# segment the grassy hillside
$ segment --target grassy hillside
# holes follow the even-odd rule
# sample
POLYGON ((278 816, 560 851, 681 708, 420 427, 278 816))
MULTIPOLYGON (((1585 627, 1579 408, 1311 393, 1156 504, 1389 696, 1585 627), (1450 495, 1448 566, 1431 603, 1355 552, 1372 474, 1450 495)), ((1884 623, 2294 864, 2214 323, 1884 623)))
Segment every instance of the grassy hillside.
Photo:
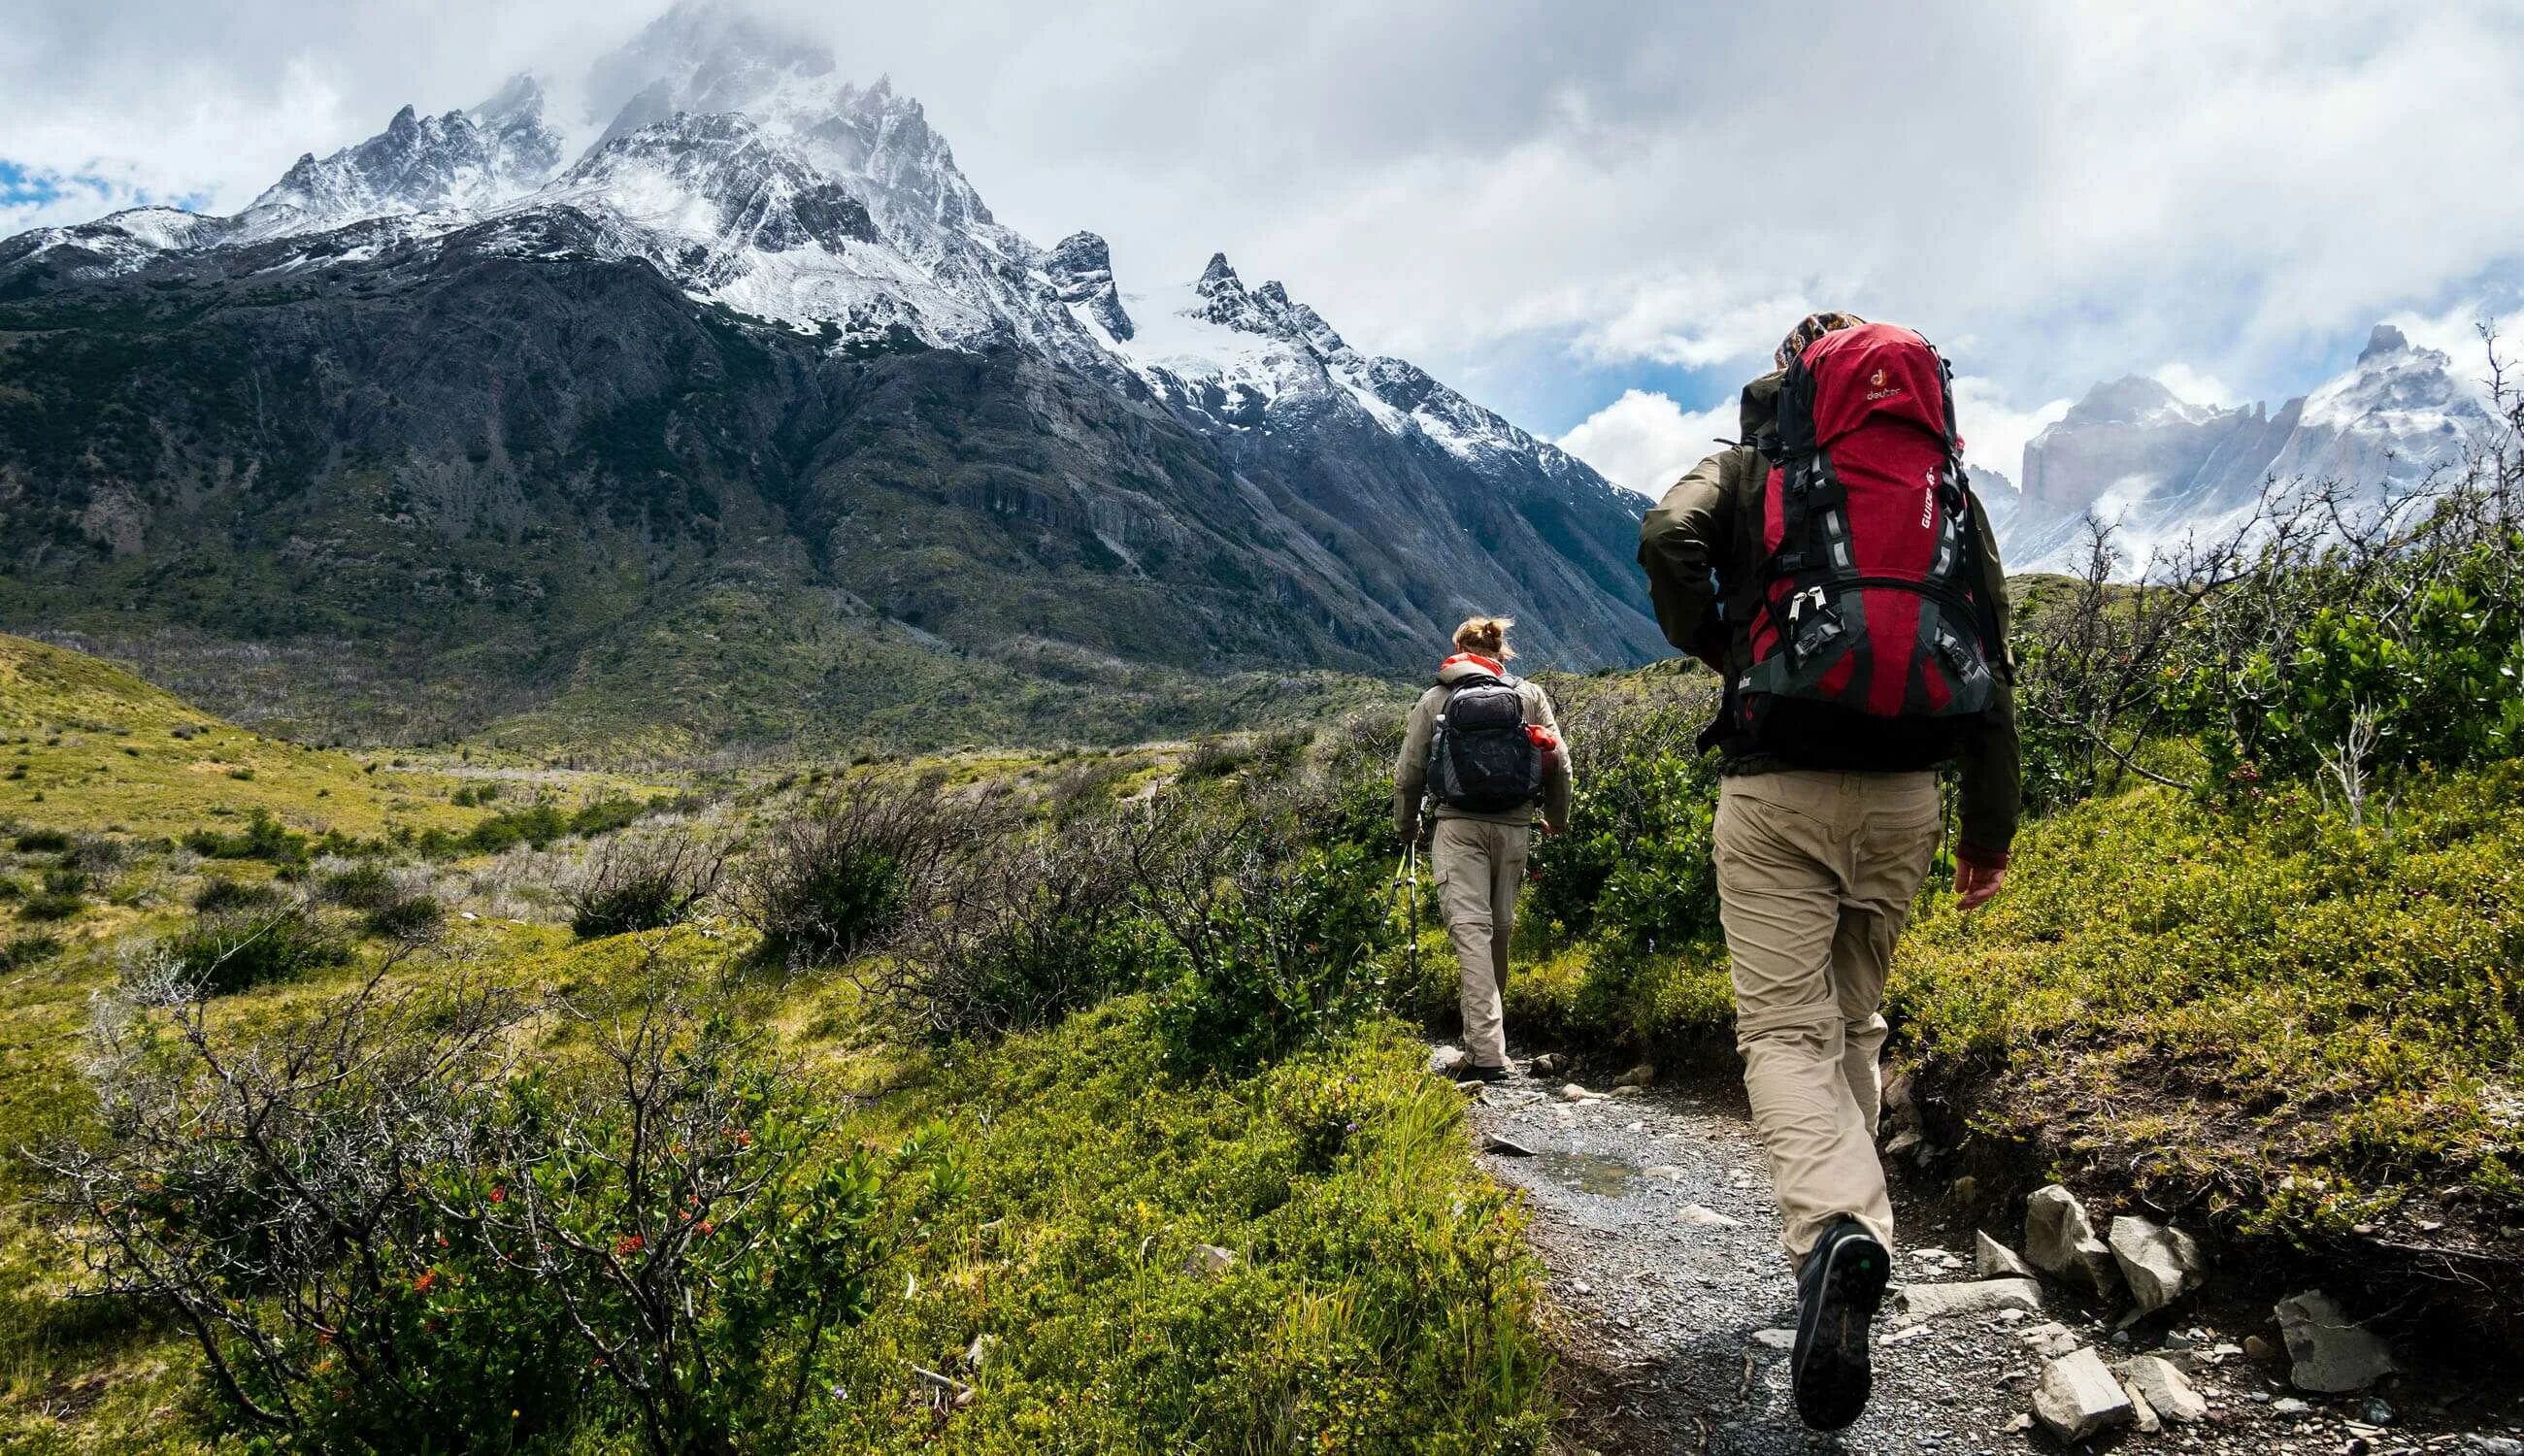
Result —
POLYGON ((97 657, 0 633, 0 818, 34 827, 166 837, 261 812, 299 831, 368 837, 396 828, 461 830, 482 814, 448 802, 461 781, 445 775, 268 739, 215 718, 97 657))
MULTIPOLYGON (((243 780, 134 760, 131 784, 46 768, 45 811, 0 840, 0 1443, 12 1450, 203 1451, 270 1435, 248 1407, 295 1400, 299 1424, 280 1448, 683 1449, 733 1426, 758 1448, 1007 1451, 1074 1447, 1534 1451, 1548 1431, 1538 1267, 1522 1245, 1516 1203, 1475 1169, 1456 1092, 1424 1076, 1414 1035, 1356 994, 1256 1050, 1235 939, 1212 946, 1208 990, 1150 917, 1068 941, 1076 898, 1010 905, 1057 952, 1025 972, 1089 978, 1029 1029, 963 1042, 919 1030, 883 954, 798 964, 765 958, 748 883, 725 884, 678 926, 622 934, 573 933, 577 889, 650 847, 740 841, 748 856, 774 852, 849 783, 947 797, 992 833, 1109 834, 1117 806, 1181 775, 1215 811, 1238 812, 1240 774, 1281 774, 1308 752, 1305 733, 1258 735, 1183 751, 1006 752, 756 774, 731 794, 636 824, 571 807, 513 764, 412 776, 466 803, 382 787, 360 759, 255 739, 78 655, 12 640, 9 660, 33 747, 61 750, 158 733, 254 773, 243 780), (71 1242, 129 1211, 180 1243, 279 1188, 232 1130, 239 1096, 300 1096, 257 1123, 304 1181, 356 1180, 364 1149, 427 1126, 386 1188, 458 1202, 373 1226, 384 1285, 325 1279, 323 1332, 291 1327, 266 1295, 289 1276, 283 1240, 249 1240, 271 1263, 215 1304, 256 1320, 297 1378, 224 1387, 166 1296, 66 1299, 97 1279, 71 1242), (587 1268, 519 1275, 469 1223, 523 1204, 534 1166, 500 1142, 556 1123, 602 1156, 531 1186, 622 1264, 664 1249, 654 1215, 701 1234, 658 1278, 689 1281, 696 1357, 719 1371, 662 1417, 601 1374, 628 1345, 591 1361, 553 1294, 587 1268), (708 1202, 651 1209, 598 1170, 624 1155, 615 1038, 654 1016, 673 1107, 717 1107, 648 1156, 712 1144, 708 1202), (82 1176, 137 1177, 124 1193, 81 1205, 42 1164, 83 1147, 108 1160, 82 1176), (391 1332, 429 1350, 423 1387, 379 1379, 359 1353, 391 1332), (500 1053, 470 1057, 458 1032, 499 1006, 500 1053), (293 1062, 310 1045, 365 1048, 341 1069, 293 1062), (211 977, 191 991, 150 980, 170 957, 211 977), (205 854, 179 843, 204 829, 241 842, 205 854), (240 1079, 185 1051, 188 1026, 240 1079), (241 835, 255 808, 295 830, 241 835), (243 926, 254 954, 211 958, 243 926), (361 830, 328 853, 306 835, 361 830)), ((1375 898, 1359 885, 1306 882, 1248 905, 1233 936, 1339 904, 1305 940, 1372 935, 1375 898)), ((971 857, 993 852, 953 816, 935 824, 971 857)), ((620 792, 587 776, 552 775, 586 796, 620 792)), ((870 861, 833 861, 846 883, 870 861)))

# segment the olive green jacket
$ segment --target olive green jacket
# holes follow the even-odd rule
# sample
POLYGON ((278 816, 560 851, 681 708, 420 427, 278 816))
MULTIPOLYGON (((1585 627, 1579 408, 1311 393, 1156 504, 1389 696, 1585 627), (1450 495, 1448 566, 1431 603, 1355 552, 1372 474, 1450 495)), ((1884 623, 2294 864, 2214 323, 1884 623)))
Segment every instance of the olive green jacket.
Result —
MULTIPOLYGON (((1757 599, 1757 573, 1764 558, 1762 493, 1770 465, 1751 443, 1774 418, 1783 372, 1774 370, 1745 386, 1739 411, 1743 442, 1710 457, 1681 478, 1645 519, 1639 553, 1661 627, 1668 640, 1733 682, 1751 662, 1748 631, 1757 599)), ((2000 663, 1997 697, 1959 750, 1961 807, 1960 855, 1981 863, 2004 864, 2015 831, 2020 806, 2020 767, 2010 657, 2000 663)), ((1995 609, 2003 657, 2011 611, 2001 559, 1984 511, 1976 511, 1984 575, 1978 587, 1995 609)), ((1751 774, 1802 766, 1776 757, 1729 749, 1721 771, 1751 774)))

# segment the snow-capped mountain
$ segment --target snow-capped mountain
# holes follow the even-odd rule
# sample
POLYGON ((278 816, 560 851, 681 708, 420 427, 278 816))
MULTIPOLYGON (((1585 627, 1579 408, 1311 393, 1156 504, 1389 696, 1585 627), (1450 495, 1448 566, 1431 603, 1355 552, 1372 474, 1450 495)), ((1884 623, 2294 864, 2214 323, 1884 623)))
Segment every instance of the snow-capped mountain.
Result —
MULTIPOLYGON (((521 604, 561 588, 499 586, 525 571, 563 581, 596 552, 634 551, 660 583, 732 554, 925 652, 1065 663, 1161 661, 1199 672, 1256 661, 1382 670, 1416 667, 1462 615, 1503 609, 1525 618, 1528 655, 1576 667, 1639 660, 1663 650, 1631 559, 1643 502, 1403 361, 1366 354, 1276 281, 1249 288, 1222 256, 1181 288, 1117 278, 1103 238, 1081 230, 1045 249, 995 219, 916 99, 844 78, 833 57, 723 5, 687 0, 570 85, 519 78, 480 107, 429 117, 405 107, 376 137, 298 164, 241 214, 219 218, 151 208, 0 242, 0 306, 41 315, 43 344, 0 356, 0 552, 23 551, 70 591, 92 570, 45 543, 84 539, 112 557, 176 556, 303 513, 287 542, 229 540, 238 559, 324 559, 380 518, 483 552, 464 590, 521 604), (84 335, 62 318, 150 319, 166 336, 53 404, 22 432, 6 416, 84 335), (42 455, 83 427, 118 440, 118 410, 168 421, 123 449, 42 455), (288 481, 288 511, 243 499, 288 481), (254 310, 175 308, 216 298, 254 301, 254 310), (251 416, 232 414, 241 381, 254 388, 251 416)), ((309 588, 370 593, 335 619, 402 615, 452 568, 425 551, 393 569, 362 551, 309 588)), ((237 639, 299 631, 265 606, 225 619, 237 639)), ((444 623, 413 651, 453 651, 444 623)))
POLYGON ((2341 375, 2274 410, 2260 403, 2225 409, 2183 400, 2156 379, 2134 376, 2100 385, 2025 446, 2020 497, 2002 508, 1989 490, 2011 570, 2075 570, 2087 516, 2114 523, 2129 566, 2140 565, 2151 549, 2186 538, 2211 540, 2245 520, 2269 483, 2336 481, 2369 502, 2424 483, 2433 472, 2460 466, 2477 434, 2494 423, 2480 388, 2442 352, 2415 346, 2392 324, 2377 324, 2354 364, 2341 375))
POLYGON ((286 209, 301 215, 296 226, 314 230, 374 216, 488 208, 527 193, 550 178, 561 161, 562 134, 545 120, 543 90, 531 76, 518 76, 478 108, 423 118, 406 105, 379 135, 321 159, 307 153, 248 210, 249 215, 286 209))

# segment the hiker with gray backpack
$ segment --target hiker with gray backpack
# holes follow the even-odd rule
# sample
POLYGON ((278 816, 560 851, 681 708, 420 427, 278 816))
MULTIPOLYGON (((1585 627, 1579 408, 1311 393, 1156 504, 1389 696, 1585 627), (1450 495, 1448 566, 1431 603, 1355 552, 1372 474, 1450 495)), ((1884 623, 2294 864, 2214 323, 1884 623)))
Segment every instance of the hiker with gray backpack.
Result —
POLYGON ((1797 1409, 1809 1427, 1836 1431, 1861 1415, 1871 1387, 1869 1328, 1891 1273, 1892 1210, 1876 1146, 1885 978, 1897 940, 1942 838, 1939 765, 1959 768, 1955 894, 1967 912, 1997 894, 2005 878, 2020 794, 2005 580, 1986 515, 1967 484, 1947 364, 1920 334, 1840 313, 1803 319, 1742 395, 1740 441, 1690 470, 1644 520, 1640 558, 1665 636, 1722 675, 1723 704, 1701 746, 1719 750, 1722 786, 1712 842, 1751 1114, 1765 1144, 1801 1300, 1790 1367, 1797 1409))
POLYGON ((1572 776, 1550 701, 1538 686, 1511 675, 1504 664, 1515 655, 1504 639, 1511 619, 1476 616, 1459 626, 1434 683, 1412 707, 1395 768, 1395 826, 1407 849, 1429 830, 1438 904, 1459 961, 1461 1003, 1470 1078, 1494 1082, 1510 1074, 1502 1010, 1516 904, 1537 817, 1549 834, 1566 830, 1571 801, 1572 776))

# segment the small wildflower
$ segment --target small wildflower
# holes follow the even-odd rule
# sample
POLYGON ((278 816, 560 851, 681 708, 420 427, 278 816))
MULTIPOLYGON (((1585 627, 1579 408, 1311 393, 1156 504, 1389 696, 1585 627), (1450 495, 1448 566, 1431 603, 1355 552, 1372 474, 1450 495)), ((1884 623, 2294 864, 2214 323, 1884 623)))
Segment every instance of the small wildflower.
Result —
POLYGON ((637 1252, 645 1246, 645 1238, 640 1235, 625 1235, 618 1238, 613 1250, 617 1257, 637 1252))
POLYGON ((433 1267, 423 1272, 413 1281, 413 1287, 415 1292, 426 1292, 434 1286, 438 1278, 438 1270, 433 1267))
POLYGON ((494 1203, 504 1203, 506 1198, 506 1189, 504 1185, 494 1187, 491 1190, 489 1196, 490 1201, 494 1203))

